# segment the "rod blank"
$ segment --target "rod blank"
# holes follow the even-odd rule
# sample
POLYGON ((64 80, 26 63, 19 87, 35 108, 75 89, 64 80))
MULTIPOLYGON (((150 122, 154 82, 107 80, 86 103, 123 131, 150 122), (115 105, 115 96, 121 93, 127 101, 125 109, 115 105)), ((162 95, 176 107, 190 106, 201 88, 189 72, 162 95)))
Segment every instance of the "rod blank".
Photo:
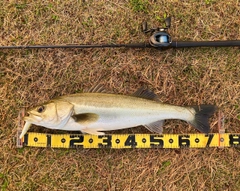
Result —
POLYGON ((44 49, 49 48, 53 49, 60 48, 76 48, 80 49, 93 48, 122 48, 120 47, 127 48, 156 48, 162 50, 160 49, 176 48, 180 48, 201 47, 240 47, 240 40, 231 40, 227 41, 174 41, 167 46, 164 47, 159 44, 152 46, 151 44, 147 43, 143 43, 123 44, 106 44, 80 45, 76 44, 56 45, 30 45, 10 46, 0 46, 0 49, 44 49))

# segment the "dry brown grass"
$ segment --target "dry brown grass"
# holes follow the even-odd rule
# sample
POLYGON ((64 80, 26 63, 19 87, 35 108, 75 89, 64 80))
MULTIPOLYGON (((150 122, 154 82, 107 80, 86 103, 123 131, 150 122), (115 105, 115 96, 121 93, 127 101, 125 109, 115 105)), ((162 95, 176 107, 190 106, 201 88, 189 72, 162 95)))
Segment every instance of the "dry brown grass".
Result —
MULTIPOLYGON (((134 149, 124 150, 93 149, 85 150, 77 150, 29 148, 16 149, 14 138, 16 133, 17 115, 21 107, 29 107, 57 96, 83 91, 100 82, 115 93, 129 94, 142 85, 147 85, 157 93, 162 101, 179 105, 189 105, 205 103, 216 103, 226 116, 226 127, 228 132, 240 132, 240 56, 239 49, 233 48, 197 48, 195 49, 170 50, 163 52, 151 49, 112 49, 64 50, 9 50, 0 51, 0 140, 0 186, 2 190, 139 190, 240 190, 240 177, 239 150, 235 148, 216 149, 218 148, 175 150, 149 149, 141 150, 134 149)), ((234 0, 224 1, 205 0, 188 2, 175 0, 159 2, 142 0, 120 1, 76 1, 72 0, 62 1, 29 1, 22 3, 18 1, 0 1, 0 25, 1 45, 77 43, 81 44, 102 43, 121 43, 140 42, 148 39, 140 30, 140 23, 144 20, 148 20, 151 26, 160 26, 159 20, 165 13, 173 16, 172 27, 170 31, 174 39, 189 40, 213 40, 240 39, 240 7, 239 2, 234 0)), ((165 133, 183 133, 196 132, 193 128, 179 121, 168 121, 165 126, 165 133)), ((216 115, 212 120, 212 132, 217 132, 216 115)), ((147 132, 147 130, 134 128, 122 132, 147 132)), ((37 128, 36 131, 43 131, 43 128, 37 128)))

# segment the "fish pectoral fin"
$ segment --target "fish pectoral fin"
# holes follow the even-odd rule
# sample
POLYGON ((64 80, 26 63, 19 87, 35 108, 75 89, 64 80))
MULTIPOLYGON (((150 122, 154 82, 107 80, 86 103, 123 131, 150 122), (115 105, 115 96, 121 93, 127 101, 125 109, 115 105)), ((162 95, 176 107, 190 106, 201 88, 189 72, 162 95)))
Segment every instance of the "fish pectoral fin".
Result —
POLYGON ((163 130, 162 125, 163 127, 164 121, 165 120, 161 120, 148 124, 144 125, 144 127, 146 127, 149 131, 154 132, 160 134, 162 134, 163 130))
POLYGON ((82 124, 89 124, 97 121, 99 117, 100 116, 94 113, 80 113, 82 114, 77 114, 72 116, 72 118, 73 118, 75 122, 82 124))
POLYGON ((158 96, 152 91, 143 87, 140 87, 137 91, 132 94, 132 96, 138 97, 151 100, 159 101, 158 96))
POLYGON ((104 132, 100 132, 92 129, 89 129, 85 128, 87 129, 82 129, 81 132, 84 133, 85 133, 93 135, 105 135, 105 133, 104 132))
POLYGON ((81 130, 82 133, 85 133, 93 135, 104 135, 106 134, 102 132, 98 132, 97 130, 89 128, 88 127, 87 129, 88 125, 95 122, 99 119, 99 115, 98 115, 94 113, 80 113, 82 114, 77 114, 72 116, 72 117, 76 123, 78 123, 86 127, 87 128, 82 129, 81 130))

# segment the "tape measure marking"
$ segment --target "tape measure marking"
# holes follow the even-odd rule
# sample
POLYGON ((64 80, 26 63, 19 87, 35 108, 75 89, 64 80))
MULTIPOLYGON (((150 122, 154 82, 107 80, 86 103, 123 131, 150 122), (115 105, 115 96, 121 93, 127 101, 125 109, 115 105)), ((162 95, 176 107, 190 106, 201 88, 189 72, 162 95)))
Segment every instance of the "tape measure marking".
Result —
POLYGON ((25 112, 23 108, 19 113, 19 122, 17 132, 17 147, 29 146, 30 147, 41 147, 64 148, 112 148, 116 149, 121 148, 183 148, 195 148, 218 147, 222 148, 225 147, 235 147, 240 146, 240 133, 233 134, 225 133, 224 122, 224 117, 223 113, 219 110, 218 123, 219 133, 203 134, 139 134, 120 134, 104 135, 96 136, 98 135, 80 134, 52 134, 36 133, 30 132, 24 135, 24 139, 19 139, 24 123, 23 119, 25 112))
POLYGON ((122 148, 195 148, 218 147, 233 147, 240 146, 240 134, 235 134, 225 133, 220 135, 219 133, 205 134, 164 134, 160 135, 156 134, 120 134, 104 135, 96 136, 98 135, 78 134, 52 134, 36 133, 28 132, 24 137, 22 141, 17 141, 18 147, 28 146, 33 147, 41 147, 64 148, 111 148, 115 149, 122 148))

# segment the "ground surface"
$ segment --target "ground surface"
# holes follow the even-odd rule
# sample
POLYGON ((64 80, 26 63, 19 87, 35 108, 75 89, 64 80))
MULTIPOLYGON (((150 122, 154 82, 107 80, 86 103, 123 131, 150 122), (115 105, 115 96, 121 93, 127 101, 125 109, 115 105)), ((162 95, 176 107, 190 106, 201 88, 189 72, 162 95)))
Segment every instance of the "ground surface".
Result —
MULTIPOLYGON (((228 132, 240 132, 240 53, 238 48, 201 48, 161 51, 150 49, 106 49, 68 50, 59 49, 51 50, 0 50, 0 57, 0 169, 0 186, 2 190, 136 190, 240 190, 240 164, 239 160, 240 152, 238 148, 230 148, 220 149, 216 148, 171 150, 153 149, 138 149, 118 150, 100 149, 76 150, 41 148, 30 148, 16 149, 14 137, 16 133, 17 116, 20 108, 33 106, 48 100, 54 97, 83 91, 99 83, 105 84, 106 88, 114 93, 129 94, 136 90, 139 86, 146 85, 153 90, 163 102, 179 105, 216 104, 226 117, 225 126, 228 132)), ((172 26, 170 32, 173 39, 186 40, 231 40, 240 39, 240 3, 235 0, 223 1, 205 0, 188 2, 174 0, 161 2, 140 0, 120 1, 76 1, 72 0, 62 1, 36 1, 0 1, 0 45, 51 44, 77 43, 81 44, 106 43, 126 43, 147 41, 149 36, 145 36, 141 31, 140 23, 144 20, 148 20, 149 26, 161 26, 162 18, 167 15, 172 15, 172 26)), ((164 133, 198 133, 195 129, 183 122, 171 120, 165 124, 164 133)), ((149 133, 145 128, 133 128, 120 133, 149 133)), ((211 119, 211 132, 217 132, 217 115, 211 119)), ((44 128, 35 128, 34 131, 44 132, 44 128)))

